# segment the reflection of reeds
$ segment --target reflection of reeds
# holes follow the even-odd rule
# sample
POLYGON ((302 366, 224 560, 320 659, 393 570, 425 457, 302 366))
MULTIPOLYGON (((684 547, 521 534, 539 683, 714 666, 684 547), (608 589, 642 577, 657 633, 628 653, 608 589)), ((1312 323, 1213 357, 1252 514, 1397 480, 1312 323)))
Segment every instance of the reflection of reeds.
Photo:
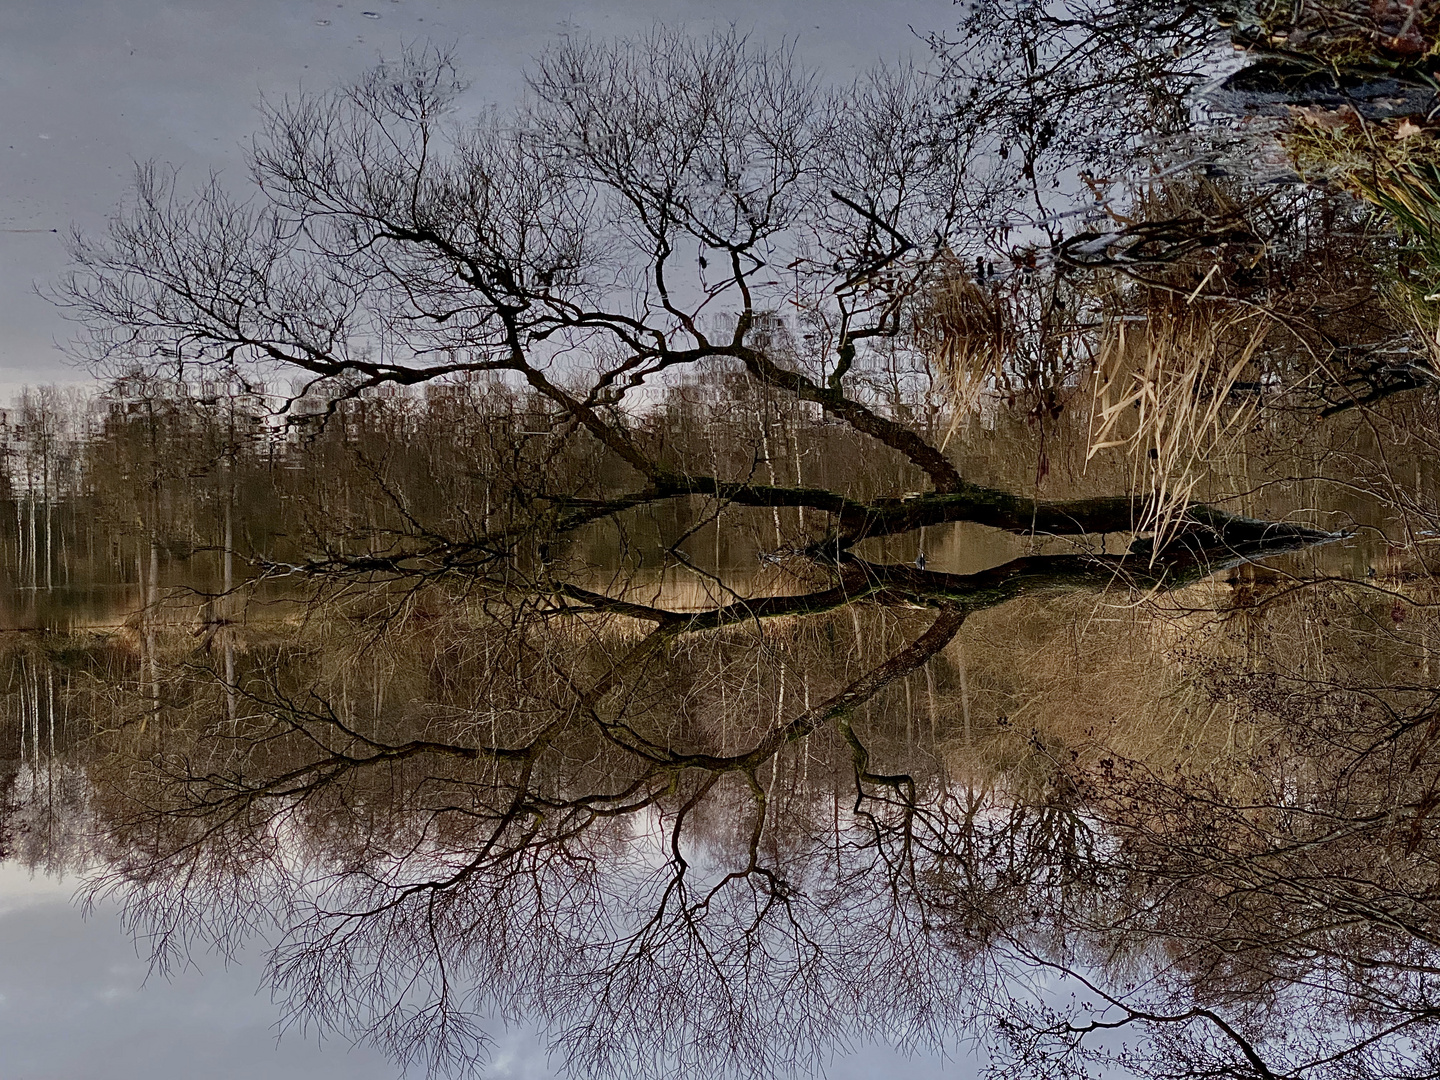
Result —
POLYGON ((1130 459, 1134 485, 1148 496, 1134 531, 1155 533, 1155 552, 1172 532, 1210 463, 1225 453, 1253 414, 1255 403, 1229 404, 1238 378, 1264 339, 1266 326, 1260 325, 1237 352, 1226 347, 1231 327, 1213 318, 1166 317, 1147 321, 1143 344, 1132 345, 1122 321, 1107 333, 1101 355, 1087 460, 1106 448, 1122 448, 1130 459))

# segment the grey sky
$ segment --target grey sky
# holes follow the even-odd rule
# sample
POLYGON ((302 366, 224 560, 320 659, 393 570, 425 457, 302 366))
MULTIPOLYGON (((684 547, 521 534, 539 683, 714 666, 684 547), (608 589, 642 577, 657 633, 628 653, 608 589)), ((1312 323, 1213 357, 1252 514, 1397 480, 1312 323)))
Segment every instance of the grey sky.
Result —
POLYGON ((579 4, 568 0, 5 0, 0 5, 0 231, 0 332, 0 401, 24 382, 81 381, 86 374, 66 364, 54 343, 70 336, 60 313, 33 292, 65 270, 62 235, 72 223, 94 231, 125 193, 134 160, 156 159, 178 165, 197 182, 213 169, 243 185, 239 146, 255 128, 259 94, 279 95, 304 85, 318 89, 353 76, 402 44, 426 39, 455 46, 478 95, 501 102, 515 99, 525 62, 562 30, 614 35, 642 31, 658 20, 699 29, 731 22, 765 40, 796 39, 804 59, 841 79, 882 58, 893 60, 923 50, 912 32, 944 29, 956 20, 948 0, 661 0, 579 4))

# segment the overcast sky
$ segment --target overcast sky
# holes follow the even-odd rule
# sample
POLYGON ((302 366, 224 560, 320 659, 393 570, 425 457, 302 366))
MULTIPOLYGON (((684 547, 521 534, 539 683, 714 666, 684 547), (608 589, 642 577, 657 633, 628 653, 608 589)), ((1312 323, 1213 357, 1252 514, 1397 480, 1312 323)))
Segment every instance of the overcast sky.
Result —
POLYGON ((257 125, 256 100, 306 87, 319 89, 352 77, 404 43, 429 40, 455 47, 480 97, 504 103, 516 99, 525 62, 561 31, 617 36, 645 30, 655 22, 680 23, 697 30, 732 22, 766 42, 792 37, 807 61, 843 78, 882 58, 891 60, 925 51, 913 31, 942 30, 956 21, 949 0, 617 0, 586 5, 558 0, 114 0, 0 0, 0 231, 0 401, 22 383, 84 380, 55 347, 71 334, 59 312, 34 293, 65 271, 62 237, 71 224, 96 231, 124 195, 136 159, 174 163, 197 182, 216 169, 238 186, 244 182, 239 147, 257 125))

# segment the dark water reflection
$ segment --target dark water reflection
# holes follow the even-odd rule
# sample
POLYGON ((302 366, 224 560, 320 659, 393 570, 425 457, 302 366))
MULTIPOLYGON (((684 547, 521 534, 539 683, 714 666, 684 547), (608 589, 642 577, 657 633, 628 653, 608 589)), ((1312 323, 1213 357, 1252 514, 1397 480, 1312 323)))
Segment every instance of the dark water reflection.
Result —
MULTIPOLYGON (((1364 1054, 1425 1054, 1434 909, 1432 850, 1434 599, 1422 540, 1405 544, 1396 509, 1357 496, 1353 472, 1330 503, 1306 503, 1301 481, 1270 486, 1262 510, 1369 527, 1315 548, 1156 585, 1056 580, 934 611, 861 588, 805 613, 765 618, 766 605, 826 592, 801 544, 815 517, 732 508, 696 530, 704 500, 587 528, 561 545, 511 549, 502 565, 447 567, 433 551, 404 565, 366 561, 396 548, 411 551, 468 508, 407 491, 401 443, 380 470, 365 463, 363 420, 342 445, 287 445, 283 467, 249 447, 197 475, 143 476, 55 500, 11 502, 3 666, 7 842, 13 858, 49 872, 80 871, 170 969, 194 949, 271 941, 270 974, 287 1016, 373 1040, 404 1061, 456 1064, 484 1056, 488 1035, 469 1019, 508 1013, 542 1027, 563 1058, 585 1073, 625 1072, 636 1060, 702 1072, 719 1057, 756 1076, 818 1063, 848 1038, 932 1048, 977 1031, 996 1057, 1077 1070, 1083 1052, 1200 1071, 1342 1051, 1369 1038, 1364 1054), (1079 1031, 1128 1019, 1135 1030, 1082 1040, 1079 1031), (683 621, 734 610, 716 630, 683 621)), ((1130 534, 1033 539, 962 522, 864 542, 856 557, 958 579, 1022 561, 1124 551, 1130 534)), ((85 470, 119 459, 111 433, 85 447, 85 470)), ((1028 452, 1018 427, 1003 453, 1028 452)))

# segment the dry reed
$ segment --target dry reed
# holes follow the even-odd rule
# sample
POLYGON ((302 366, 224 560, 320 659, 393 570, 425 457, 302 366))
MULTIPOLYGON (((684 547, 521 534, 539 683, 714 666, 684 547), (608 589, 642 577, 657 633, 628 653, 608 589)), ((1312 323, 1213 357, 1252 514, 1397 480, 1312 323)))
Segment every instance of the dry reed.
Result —
POLYGON ((1385 213, 1403 241, 1401 256, 1406 264, 1386 300, 1403 322, 1415 322, 1429 346, 1435 339, 1440 320, 1435 303, 1440 299, 1440 142, 1432 131, 1405 118, 1391 125, 1365 121, 1352 109, 1345 108, 1331 112, 1294 109, 1296 124, 1284 142, 1298 170, 1309 179, 1334 183, 1385 213))
POLYGON ((1266 337, 1268 324, 1258 324, 1238 351, 1230 347, 1238 323, 1187 312, 1148 319, 1142 343, 1133 343, 1124 321, 1116 321, 1105 334, 1097 377, 1087 461, 1105 449, 1120 448, 1129 458, 1134 488, 1148 494, 1134 532, 1155 534, 1154 551, 1158 551, 1177 526, 1211 464, 1229 451, 1255 411, 1256 398, 1231 403, 1238 379, 1266 337))
POLYGON ((957 268, 931 295, 914 328, 915 341, 929 359, 951 408, 951 420, 941 445, 944 450, 965 417, 978 411, 984 391, 998 379, 1005 359, 1016 347, 1016 331, 1006 307, 994 293, 957 268))

